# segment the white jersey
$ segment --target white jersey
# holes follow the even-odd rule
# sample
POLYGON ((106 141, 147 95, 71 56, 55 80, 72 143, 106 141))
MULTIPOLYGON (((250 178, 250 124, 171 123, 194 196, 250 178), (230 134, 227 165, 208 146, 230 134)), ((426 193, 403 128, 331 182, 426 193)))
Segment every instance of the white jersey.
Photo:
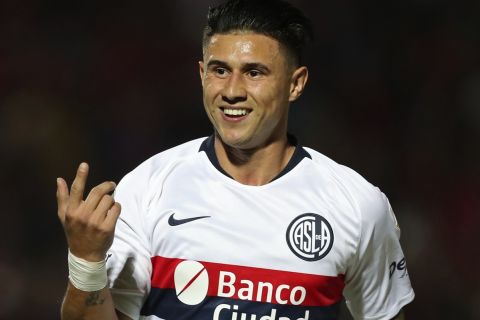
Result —
POLYGON ((354 317, 358 319, 390 319, 414 298, 399 240, 399 230, 387 199, 379 190, 349 168, 340 165, 312 149, 298 146, 288 165, 276 179, 263 186, 244 185, 229 177, 220 167, 213 149, 213 137, 194 140, 158 154, 143 163, 124 178, 117 187, 115 197, 122 209, 107 263, 111 291, 117 309, 134 319, 201 320, 282 320, 337 319, 340 301, 343 295, 354 317))

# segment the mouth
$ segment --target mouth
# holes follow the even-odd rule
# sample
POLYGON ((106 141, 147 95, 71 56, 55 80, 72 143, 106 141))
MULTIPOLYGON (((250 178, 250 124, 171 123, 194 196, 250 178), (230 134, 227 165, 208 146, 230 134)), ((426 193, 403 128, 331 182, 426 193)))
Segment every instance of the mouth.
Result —
POLYGON ((242 118, 248 115, 252 110, 253 109, 248 108, 236 107, 220 107, 220 108, 222 112, 225 117, 233 119, 237 119, 242 118))

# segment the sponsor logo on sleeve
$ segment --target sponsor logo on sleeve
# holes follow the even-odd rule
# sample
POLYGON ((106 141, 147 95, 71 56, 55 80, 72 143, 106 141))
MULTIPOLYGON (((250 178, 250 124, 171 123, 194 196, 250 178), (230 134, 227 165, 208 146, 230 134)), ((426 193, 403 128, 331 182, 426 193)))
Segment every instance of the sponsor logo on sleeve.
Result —
POLYGON ((407 268, 406 265, 406 261, 404 257, 402 259, 397 262, 398 261, 394 261, 390 264, 389 269, 389 279, 391 279, 394 274, 397 273, 399 274, 398 278, 403 278, 407 276, 408 276, 407 268))
POLYGON ((293 253, 298 257, 306 261, 317 261, 325 257, 330 251, 333 245, 334 239, 334 234, 330 224, 323 216, 313 213, 305 213, 294 219, 287 228, 286 237, 287 244, 293 253))

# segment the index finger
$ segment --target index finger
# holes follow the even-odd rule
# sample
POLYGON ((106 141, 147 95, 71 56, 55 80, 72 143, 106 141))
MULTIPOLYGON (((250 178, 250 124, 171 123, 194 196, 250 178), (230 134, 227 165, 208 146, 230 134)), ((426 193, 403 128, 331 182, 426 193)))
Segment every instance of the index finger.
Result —
POLYGON ((89 167, 87 163, 83 162, 79 166, 77 170, 76 176, 72 184, 70 193, 69 206, 74 208, 78 207, 81 203, 83 199, 84 191, 89 170, 89 167))
POLYGON ((68 193, 68 187, 64 179, 62 178, 57 178, 57 190, 56 194, 57 200, 57 212, 60 219, 62 223, 62 225, 65 219, 65 214, 67 209, 68 203, 69 194, 68 193))

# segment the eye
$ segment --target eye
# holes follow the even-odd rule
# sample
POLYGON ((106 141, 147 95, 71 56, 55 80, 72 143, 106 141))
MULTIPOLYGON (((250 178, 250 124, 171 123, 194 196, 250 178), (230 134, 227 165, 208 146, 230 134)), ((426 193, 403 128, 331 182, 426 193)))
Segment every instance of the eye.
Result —
POLYGON ((220 77, 224 77, 226 76, 228 72, 225 68, 220 67, 216 67, 218 68, 214 68, 216 69, 214 70, 216 75, 220 77))
POLYGON ((254 70, 249 70, 248 72, 248 76, 250 76, 252 78, 256 78, 262 75, 262 74, 259 70, 253 69, 254 70))

